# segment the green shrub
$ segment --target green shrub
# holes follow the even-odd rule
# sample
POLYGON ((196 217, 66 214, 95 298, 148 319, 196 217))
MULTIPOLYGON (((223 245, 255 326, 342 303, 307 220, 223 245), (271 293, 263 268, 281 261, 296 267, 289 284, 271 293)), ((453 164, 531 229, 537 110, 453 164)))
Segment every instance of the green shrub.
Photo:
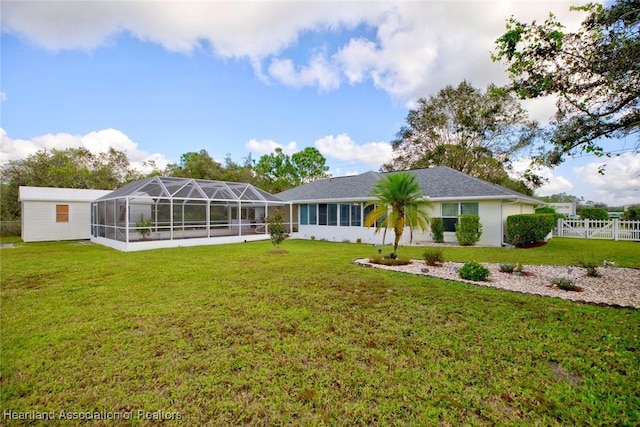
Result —
POLYGON ((598 270, 598 265, 599 264, 594 261, 586 261, 582 259, 578 259, 576 262, 577 267, 578 266, 586 269, 586 275, 589 277, 600 277, 601 275, 599 271, 598 270))
POLYGON ((583 207, 580 212, 580 216, 582 219, 601 220, 608 220, 609 218, 607 211, 605 209, 601 208, 583 207))
POLYGON ((141 239, 147 239, 151 232, 151 228, 153 223, 150 217, 146 218, 141 214, 139 219, 136 221, 135 225, 137 233, 139 234, 141 239))
POLYGON ((638 207, 631 207, 626 210, 625 211, 622 217, 623 220, 640 220, 640 206, 636 206, 638 207))
POLYGON ((563 214, 559 213, 556 212, 555 208, 554 208, 550 206, 542 206, 544 207, 536 208, 534 213, 539 214, 550 214, 554 216, 555 220, 556 223, 558 219, 567 217, 563 214))
POLYGON ((426 264, 430 266, 434 266, 440 264, 444 261, 443 251, 440 249, 426 249, 423 254, 423 259, 425 260, 426 264))
POLYGON ((535 209, 535 213, 538 214, 556 214, 556 210, 554 207, 550 206, 544 206, 536 208, 535 209))
POLYGON ((560 289, 567 291, 576 291, 580 288, 572 283, 574 282, 567 278, 560 278, 558 279, 554 279, 551 283, 555 285, 560 289))
POLYGON ((434 242, 439 243, 444 243, 444 235, 445 227, 442 218, 437 217, 431 219, 431 225, 430 223, 432 237, 434 242))
POLYGON ((522 214, 520 215, 514 215, 507 217, 507 241, 514 246, 520 247, 541 241, 552 231, 555 225, 555 218, 553 214, 522 214))
POLYGON ((279 246, 283 241, 289 237, 289 236, 283 223, 284 218, 282 212, 278 209, 276 209, 272 217, 266 219, 266 223, 268 224, 268 231, 270 235, 272 244, 277 248, 279 248, 279 246))
POLYGON ((470 246, 476 243, 480 238, 482 234, 482 226, 480 223, 478 215, 461 215, 455 225, 457 242, 462 246, 470 246))
POLYGON ((411 260, 406 258, 393 258, 386 256, 379 255, 375 255, 369 259, 370 263, 383 265, 390 266, 396 266, 407 265, 411 264, 411 260))
POLYGON ((513 273, 515 268, 515 265, 510 263, 505 263, 507 264, 500 264, 499 266, 499 270, 502 272, 509 273, 513 273))
POLYGON ((20 219, 15 221, 0 221, 0 237, 17 236, 21 236, 21 223, 20 219))
POLYGON ((488 269, 478 263, 474 261, 465 263, 462 268, 459 269, 458 273, 461 278, 474 281, 484 281, 488 277, 490 273, 488 269))

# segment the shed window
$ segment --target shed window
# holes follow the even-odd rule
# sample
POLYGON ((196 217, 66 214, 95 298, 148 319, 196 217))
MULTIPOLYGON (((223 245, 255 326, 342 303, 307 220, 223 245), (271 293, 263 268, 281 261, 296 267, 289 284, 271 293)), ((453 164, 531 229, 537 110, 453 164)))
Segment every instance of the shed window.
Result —
POLYGON ((69 205, 56 205, 56 222, 69 222, 69 205))

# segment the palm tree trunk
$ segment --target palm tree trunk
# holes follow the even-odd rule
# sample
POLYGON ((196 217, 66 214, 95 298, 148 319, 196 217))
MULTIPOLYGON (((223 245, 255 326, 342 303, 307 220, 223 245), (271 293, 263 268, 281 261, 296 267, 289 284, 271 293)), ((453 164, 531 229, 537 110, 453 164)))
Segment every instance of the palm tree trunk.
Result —
POLYGON ((395 234, 394 239, 394 244, 393 251, 394 259, 397 255, 397 251, 399 244, 399 242, 403 231, 401 228, 400 230, 396 229, 394 233, 395 234))

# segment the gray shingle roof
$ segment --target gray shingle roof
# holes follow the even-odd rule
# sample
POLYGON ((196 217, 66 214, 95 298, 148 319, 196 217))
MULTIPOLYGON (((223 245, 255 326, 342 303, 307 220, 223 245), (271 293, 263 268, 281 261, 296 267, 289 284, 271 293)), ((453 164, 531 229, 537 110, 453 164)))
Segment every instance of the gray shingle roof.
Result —
MULTIPOLYGON (((431 167, 431 168, 411 170, 409 172, 415 175, 426 196, 432 199, 481 198, 494 198, 498 199, 511 198, 517 198, 534 203, 539 201, 529 196, 471 176, 447 167, 431 167)), ((288 201, 332 200, 341 199, 364 200, 369 199, 371 191, 376 182, 386 174, 377 172, 367 172, 360 175, 342 177, 319 180, 276 194, 278 198, 288 201)))

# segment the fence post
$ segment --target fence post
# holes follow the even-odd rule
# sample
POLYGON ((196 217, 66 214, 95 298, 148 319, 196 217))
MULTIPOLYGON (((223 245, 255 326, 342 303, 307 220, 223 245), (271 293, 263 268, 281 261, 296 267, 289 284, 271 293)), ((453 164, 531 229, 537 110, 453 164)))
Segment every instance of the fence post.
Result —
POLYGON ((613 233, 614 241, 618 241, 619 224, 617 218, 616 218, 614 219, 613 220, 613 233))
POLYGON ((584 238, 587 239, 589 238, 589 219, 584 219, 583 222, 584 238))
POLYGON ((558 218, 557 221, 557 236, 559 237, 563 237, 563 226, 564 222, 563 218, 558 218))

